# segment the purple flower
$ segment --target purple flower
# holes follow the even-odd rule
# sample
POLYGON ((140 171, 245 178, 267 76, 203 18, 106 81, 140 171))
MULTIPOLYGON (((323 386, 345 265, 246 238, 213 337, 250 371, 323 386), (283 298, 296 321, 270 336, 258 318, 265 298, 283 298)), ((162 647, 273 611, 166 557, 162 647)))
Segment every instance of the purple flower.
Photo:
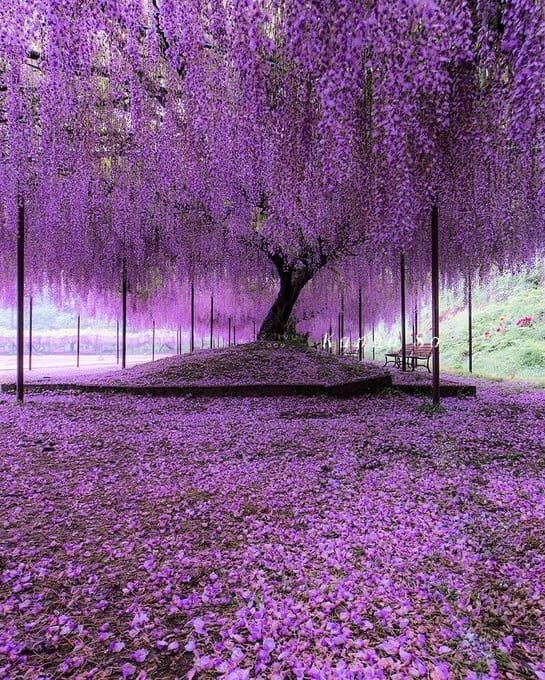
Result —
POLYGON ((142 648, 137 650, 133 653, 132 658, 139 663, 140 663, 144 662, 147 656, 147 650, 146 650, 142 648))
POLYGON ((122 676, 125 678, 133 676, 137 671, 136 667, 132 664, 128 663, 124 663, 122 667, 122 676))

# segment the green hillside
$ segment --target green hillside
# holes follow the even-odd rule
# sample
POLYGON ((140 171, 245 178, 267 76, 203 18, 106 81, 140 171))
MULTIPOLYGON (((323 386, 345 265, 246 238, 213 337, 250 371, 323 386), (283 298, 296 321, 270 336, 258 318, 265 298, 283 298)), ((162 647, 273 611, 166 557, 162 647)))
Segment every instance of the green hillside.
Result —
MULTIPOLYGON (((473 294, 474 375, 513 379, 545 381, 545 268, 541 263, 519 274, 499 274, 484 284, 475 286, 473 294), (527 326, 521 325, 523 317, 532 317, 527 326)), ((457 373, 467 373, 468 361, 468 319, 463 290, 443 294, 441 302, 441 347, 443 367, 457 373)), ((430 316, 426 309, 422 311, 422 328, 425 334, 425 340, 429 341, 430 316)), ((390 338, 389 346, 397 344, 390 338)))
MULTIPOLYGON (((530 270, 515 276, 507 274, 497 277, 492 285, 477 288, 474 297, 474 371, 480 375, 525 379, 545 379, 545 271, 543 266, 537 266, 530 270), (532 317, 527 320, 528 326, 522 325, 524 317, 532 317)), ((467 366, 467 312, 465 308, 444 321, 442 330, 444 363, 455 370, 465 370, 467 366)))

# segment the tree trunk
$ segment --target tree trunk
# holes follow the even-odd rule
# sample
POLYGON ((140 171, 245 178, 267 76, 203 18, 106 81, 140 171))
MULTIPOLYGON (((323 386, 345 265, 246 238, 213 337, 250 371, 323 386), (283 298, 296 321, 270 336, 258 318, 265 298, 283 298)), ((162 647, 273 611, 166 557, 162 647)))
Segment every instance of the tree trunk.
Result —
POLYGON ((288 269, 290 270, 280 272, 280 289, 276 299, 270 309, 261 326, 258 336, 259 340, 277 340, 293 333, 295 329, 292 320, 292 312, 302 290, 311 277, 307 271, 288 269))

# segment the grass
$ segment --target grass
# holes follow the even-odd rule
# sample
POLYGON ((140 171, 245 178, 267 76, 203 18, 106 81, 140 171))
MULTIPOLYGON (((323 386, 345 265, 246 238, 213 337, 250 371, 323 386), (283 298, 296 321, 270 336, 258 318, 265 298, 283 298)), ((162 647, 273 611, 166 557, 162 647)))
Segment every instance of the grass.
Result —
MULTIPOLYGON (((506 273, 495 276, 491 282, 475 286, 473 296, 473 375, 494 380, 502 379, 530 381, 539 386, 545 386, 545 266, 540 263, 516 274, 506 273), (517 326, 517 321, 528 316, 533 317, 533 324, 528 327, 517 326)), ((441 301, 441 361, 443 370, 462 376, 468 372, 468 319, 463 290, 443 294, 441 301)), ((423 308, 421 326, 425 334, 430 324, 428 310, 423 308)), ((383 341, 387 348, 396 344, 395 338, 391 336, 383 341)))

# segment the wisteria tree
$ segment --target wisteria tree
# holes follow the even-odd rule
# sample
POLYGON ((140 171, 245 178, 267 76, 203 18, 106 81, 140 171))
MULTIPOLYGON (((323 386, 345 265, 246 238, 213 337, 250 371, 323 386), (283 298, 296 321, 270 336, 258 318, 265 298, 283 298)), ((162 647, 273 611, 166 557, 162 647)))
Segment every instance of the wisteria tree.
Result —
MULTIPOLYGON (((318 272, 336 262, 350 271, 352 254, 390 262, 392 253, 423 249, 432 202, 440 207, 445 247, 460 255, 443 262, 450 276, 468 266, 513 258, 524 259, 539 246, 544 212, 544 8, 533 0, 491 0, 361 1, 253 0, 209 3, 192 0, 156 0, 103 2, 6 0, 0 8, 1 183, 4 239, 14 234, 16 195, 25 196, 35 264, 29 275, 55 286, 60 275, 74 287, 102 292, 117 287, 122 270, 130 272, 133 286, 146 288, 199 267, 237 281, 253 269, 266 277, 276 271, 280 291, 261 327, 261 337, 284 335, 301 291, 318 272)), ((422 278, 429 264, 421 259, 422 278)))

